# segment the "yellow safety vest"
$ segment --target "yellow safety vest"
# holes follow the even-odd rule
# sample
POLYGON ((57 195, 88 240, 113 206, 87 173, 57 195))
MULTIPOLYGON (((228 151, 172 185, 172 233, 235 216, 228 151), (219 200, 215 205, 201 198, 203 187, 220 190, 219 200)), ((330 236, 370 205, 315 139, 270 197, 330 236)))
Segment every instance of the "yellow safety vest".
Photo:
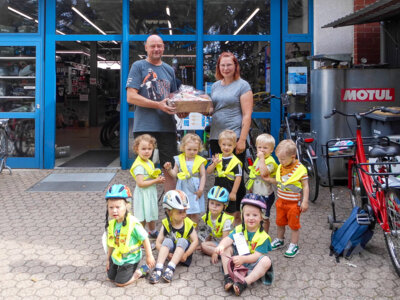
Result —
POLYGON ((216 170, 215 175, 218 177, 226 177, 230 180, 234 181, 235 179, 235 175, 233 171, 232 173, 233 168, 239 164, 242 168, 242 162, 233 154, 232 153, 232 157, 226 168, 226 170, 223 170, 222 159, 222 154, 219 154, 219 160, 222 160, 216 165, 215 170, 216 170))
POLYGON ((134 169, 138 166, 142 166, 146 171, 149 175, 145 177, 144 176, 144 180, 151 178, 155 179, 161 174, 161 170, 155 167, 153 163, 150 159, 148 161, 144 161, 139 157, 141 156, 137 156, 136 160, 134 162, 131 167, 130 172, 134 179, 136 180, 136 176, 134 173, 134 169), (151 166, 149 166, 148 162, 149 162, 151 166))
POLYGON ((183 180, 191 178, 195 173, 199 173, 200 169, 200 167, 202 164, 206 165, 207 161, 206 159, 198 155, 196 155, 193 163, 192 171, 190 173, 188 170, 184 153, 183 153, 178 156, 179 162, 180 167, 182 171, 177 174, 178 179, 183 180))
MULTIPOLYGON (((224 226, 226 220, 231 220, 231 221, 233 225, 234 220, 234 216, 232 216, 226 213, 222 212, 221 211, 222 215, 221 222, 218 222, 219 218, 220 220, 220 215, 217 217, 215 227, 214 229, 213 224, 211 218, 211 212, 208 212, 208 219, 206 225, 208 225, 212 230, 212 236, 216 238, 221 238, 223 233, 223 224, 224 226)), ((206 222, 206 218, 207 214, 204 214, 202 217, 203 221, 206 222)))
POLYGON ((276 174, 277 187, 281 190, 284 191, 299 193, 302 191, 302 186, 301 179, 306 173, 307 175, 307 170, 301 163, 297 168, 295 172, 289 177, 287 181, 283 183, 281 177, 281 165, 279 165, 276 174))
POLYGON ((117 222, 115 219, 109 221, 107 245, 110 247, 114 248, 112 255, 113 258, 121 263, 123 257, 124 259, 128 255, 134 253, 138 253, 141 249, 142 242, 139 242, 133 245, 130 245, 131 236, 135 226, 140 223, 135 217, 128 213, 126 220, 126 225, 121 227, 119 238, 119 245, 116 245, 115 240, 114 231, 115 233, 115 226, 117 222))
MULTIPOLYGON (((246 189, 249 190, 251 189, 254 183, 255 179, 261 175, 259 170, 256 170, 256 167, 259 160, 258 156, 252 166, 249 166, 250 173, 249 175, 249 179, 246 184, 246 189)), ((271 164, 275 167, 274 168, 275 171, 270 174, 272 178, 273 177, 274 177, 276 173, 276 170, 278 166, 275 160, 272 156, 270 156, 265 159, 265 164, 267 167, 270 163, 271 164)))
MULTIPOLYGON (((175 234, 175 238, 174 240, 175 244, 179 238, 183 238, 190 241, 189 238, 189 233, 192 228, 193 228, 195 223, 189 218, 187 216, 184 220, 184 232, 183 236, 178 232, 176 230, 175 234)), ((163 226, 164 226, 169 234, 171 232, 171 230, 169 227, 169 223, 166 217, 162 221, 163 226)))
MULTIPOLYGON (((252 255, 254 253, 256 248, 264 243, 267 239, 271 242, 271 239, 269 235, 263 230, 262 232, 260 228, 259 228, 254 235, 251 241, 250 240, 249 242, 247 228, 244 232, 244 236, 248 244, 249 250, 252 255)), ((242 225, 239 225, 235 227, 235 232, 238 233, 242 232, 242 225)))

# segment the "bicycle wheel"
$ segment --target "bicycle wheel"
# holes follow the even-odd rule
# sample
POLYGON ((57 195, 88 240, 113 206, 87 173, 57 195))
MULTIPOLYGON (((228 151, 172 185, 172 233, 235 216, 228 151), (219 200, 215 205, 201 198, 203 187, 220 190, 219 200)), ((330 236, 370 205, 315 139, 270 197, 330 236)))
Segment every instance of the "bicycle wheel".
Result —
POLYGON ((387 218, 390 230, 390 232, 384 232, 386 245, 393 265, 398 276, 400 276, 400 192, 396 189, 390 188, 385 194, 385 198, 387 213, 387 218))
POLYGON ((309 200, 314 203, 317 200, 319 191, 319 177, 316 163, 317 162, 312 159, 310 153, 309 155, 308 151, 303 149, 303 150, 300 161, 306 168, 308 173, 309 193, 309 200))
POLYGON ((367 197, 365 189, 361 181, 361 179, 357 169, 356 165, 353 165, 351 171, 351 196, 352 206, 354 207, 358 207, 363 208, 366 203, 367 205, 367 201, 366 197, 367 197))

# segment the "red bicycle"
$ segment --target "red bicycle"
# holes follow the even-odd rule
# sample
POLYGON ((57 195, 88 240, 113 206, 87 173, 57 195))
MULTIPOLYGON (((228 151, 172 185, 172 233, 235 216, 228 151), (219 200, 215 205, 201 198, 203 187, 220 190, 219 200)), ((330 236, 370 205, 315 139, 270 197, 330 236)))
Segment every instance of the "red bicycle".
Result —
MULTIPOLYGON (((357 126, 356 129, 356 137, 348 139, 344 138, 329 140, 325 148, 327 160, 329 183, 330 188, 332 187, 329 166, 329 158, 340 157, 348 157, 348 186, 352 193, 352 205, 363 208, 366 213, 357 216, 357 221, 361 224, 371 224, 372 227, 377 223, 380 225, 383 231, 387 248, 393 265, 397 274, 400 276, 400 180, 398 177, 400 173, 391 171, 395 165, 400 163, 395 160, 395 156, 400 155, 400 147, 396 145, 392 145, 387 137, 382 136, 366 137, 362 137, 361 130, 361 118, 376 111, 400 114, 400 111, 391 109, 386 107, 377 107, 371 109, 366 112, 349 114, 333 109, 332 112, 324 117, 329 118, 335 114, 339 114, 343 116, 355 118, 357 126), (367 158, 371 160, 377 160, 374 162, 368 161, 367 158)), ((327 217, 332 229, 334 223, 338 223, 343 222, 336 220, 335 206, 333 194, 331 188, 331 198, 333 214, 334 215, 327 217)))

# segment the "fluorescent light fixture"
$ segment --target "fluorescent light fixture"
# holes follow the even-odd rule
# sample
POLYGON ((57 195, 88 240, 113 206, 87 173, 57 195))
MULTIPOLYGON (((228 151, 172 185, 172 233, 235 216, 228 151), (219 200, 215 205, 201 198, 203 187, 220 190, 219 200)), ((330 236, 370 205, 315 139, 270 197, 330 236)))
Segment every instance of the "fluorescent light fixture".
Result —
POLYGON ((166 12, 169 17, 170 15, 170 11, 169 6, 166 6, 166 12))
POLYGON ((8 7, 9 10, 14 12, 15 13, 20 15, 26 18, 26 19, 33 20, 33 18, 25 14, 20 11, 13 8, 9 6, 8 7))
MULTIPOLYGON (((194 54, 180 54, 176 55, 168 54, 167 55, 163 55, 163 57, 173 57, 171 58, 175 57, 190 58, 194 58, 197 56, 194 54)), ((137 55, 142 59, 145 59, 146 57, 146 55, 142 54, 137 55)), ((211 55, 206 55, 206 57, 211 57, 211 55)))
MULTIPOLYGON (((90 57, 90 54, 84 51, 76 50, 58 50, 57 49, 56 54, 80 54, 85 55, 90 57)), ((96 57, 104 61, 106 60, 106 58, 102 56, 99 55, 96 57)))
POLYGON ((169 34, 172 35, 172 26, 170 21, 168 20, 169 34))
POLYGON ((98 55, 97 58, 102 59, 100 60, 106 61, 106 58, 102 56, 98 55))
POLYGON ((106 69, 119 70, 121 68, 120 63, 120 61, 98 61, 97 63, 97 67, 101 69, 106 69))
POLYGON ((66 34, 60 31, 61 30, 56 30, 56 32, 62 35, 66 35, 66 34))
MULTIPOLYGON (((235 31, 233 35, 237 35, 251 19, 257 14, 260 9, 258 8, 256 8, 253 12, 239 28, 235 31)), ((226 44, 230 41, 226 41, 225 44, 226 44)))

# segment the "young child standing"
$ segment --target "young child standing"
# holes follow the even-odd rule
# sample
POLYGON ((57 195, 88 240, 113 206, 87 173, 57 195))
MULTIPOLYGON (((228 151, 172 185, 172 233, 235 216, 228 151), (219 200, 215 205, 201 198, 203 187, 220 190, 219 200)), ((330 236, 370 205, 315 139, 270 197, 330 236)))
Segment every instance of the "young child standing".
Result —
POLYGON ((175 161, 175 165, 172 169, 171 162, 165 162, 164 167, 168 172, 171 177, 178 177, 176 189, 184 191, 188 197, 189 201, 189 209, 187 209, 187 214, 190 219, 196 223, 199 223, 199 216, 200 212, 204 212, 204 197, 203 192, 206 180, 206 175, 205 166, 208 160, 198 155, 202 148, 202 143, 200 137, 196 134, 188 133, 183 138, 180 147, 181 154, 174 157, 175 161))
POLYGON ((276 206, 276 214, 277 236, 272 243, 272 249, 275 250, 284 246, 284 241, 285 227, 288 225, 291 230, 291 242, 284 256, 291 258, 297 255, 299 247, 298 247, 300 223, 300 214, 307 211, 308 207, 309 190, 307 170, 296 158, 296 146, 293 140, 288 139, 280 142, 276 149, 276 155, 280 163, 276 173, 276 183, 278 188, 276 206))
POLYGON ((214 155, 212 159, 212 164, 209 165, 206 172, 211 175, 215 170, 215 181, 214 185, 226 188, 229 192, 229 198, 230 202, 226 210, 227 213, 234 215, 235 219, 235 224, 240 224, 240 204, 241 200, 245 194, 245 188, 242 180, 242 164, 238 158, 233 153, 236 146, 237 137, 235 132, 231 130, 225 130, 220 133, 218 142, 221 149, 222 153, 214 155))
POLYGON ((163 201, 163 205, 166 214, 166 218, 162 220, 162 226, 156 241, 156 247, 159 252, 158 255, 156 266, 149 280, 151 284, 159 283, 161 276, 167 283, 172 280, 175 269, 178 264, 181 263, 186 266, 190 266, 192 259, 192 255, 198 245, 198 238, 194 227, 194 223, 190 218, 186 217, 186 210, 189 209, 189 205, 187 197, 184 192, 177 190, 169 190, 164 196, 163 201), (163 270, 164 264, 167 257, 170 261, 164 271, 163 270))
POLYGON ((113 281, 118 286, 125 286, 132 283, 142 276, 145 275, 150 268, 154 267, 155 263, 147 233, 137 219, 130 214, 132 197, 131 193, 128 187, 120 184, 115 184, 108 189, 105 197, 107 202, 106 222, 107 240, 108 251, 107 256, 106 270, 109 279, 113 281), (147 265, 143 265, 140 269, 137 269, 138 264, 142 257, 142 252, 141 245, 143 245, 146 252, 146 261, 147 265), (109 217, 113 218, 109 222, 109 217))
POLYGON ((234 221, 234 217, 228 214, 224 213, 224 208, 228 207, 229 201, 229 192, 225 188, 217 186, 213 186, 210 190, 208 194, 208 205, 206 214, 202 216, 202 220, 204 221, 205 225, 209 227, 211 232, 205 241, 201 243, 201 248, 202 252, 210 256, 212 263, 216 264, 218 261, 218 254, 214 252, 215 248, 221 240, 227 236, 232 229, 232 226, 234 221))
POLYGON ((143 134, 135 139, 133 145, 134 152, 138 155, 131 167, 130 172, 136 182, 136 187, 134 191, 134 215, 142 224, 144 228, 147 222, 148 225, 150 238, 156 238, 158 234, 155 223, 158 219, 158 204, 156 184, 165 183, 165 178, 161 174, 161 169, 156 169, 150 158, 156 146, 156 139, 147 134, 143 134))
POLYGON ((261 196, 266 204, 266 212, 263 223, 264 229, 267 233, 269 232, 270 222, 269 218, 270 216, 270 211, 275 199, 274 189, 272 183, 278 166, 275 160, 271 155, 275 146, 275 138, 269 134, 261 134, 256 138, 257 157, 253 165, 249 167, 250 172, 248 181, 246 184, 246 189, 257 195, 261 196))
POLYGON ((267 233, 263 230, 262 221, 265 214, 266 205, 260 196, 253 194, 247 194, 243 199, 241 203, 242 217, 242 224, 237 226, 229 235, 222 240, 215 250, 215 253, 221 255, 222 264, 224 273, 224 289, 227 291, 233 287, 235 294, 239 296, 247 286, 261 278, 264 277, 263 284, 271 284, 273 278, 272 263, 270 259, 266 254, 271 250, 271 239, 267 233), (243 266, 249 269, 243 283, 238 282, 234 282, 233 278, 229 275, 228 266, 231 257, 235 267, 243 266), (239 249, 237 245, 245 245, 239 249))

